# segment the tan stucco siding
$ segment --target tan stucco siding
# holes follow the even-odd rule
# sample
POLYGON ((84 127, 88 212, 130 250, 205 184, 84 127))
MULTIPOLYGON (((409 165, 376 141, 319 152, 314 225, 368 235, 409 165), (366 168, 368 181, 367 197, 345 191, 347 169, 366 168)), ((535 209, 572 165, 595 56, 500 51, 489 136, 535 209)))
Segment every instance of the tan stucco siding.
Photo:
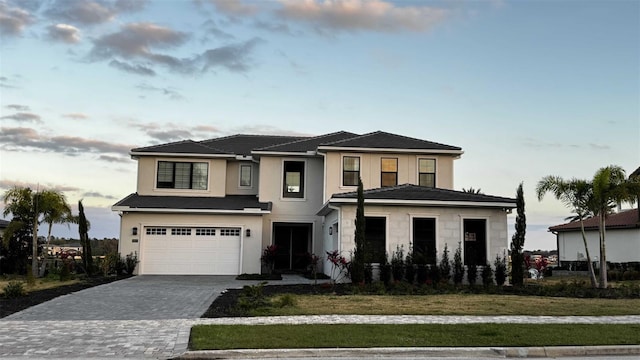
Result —
POLYGON ((119 251, 123 256, 130 253, 136 253, 143 261, 141 250, 145 240, 144 227, 149 226, 174 227, 226 227, 241 228, 241 273, 260 273, 261 241, 263 237, 262 230, 262 216, 226 215, 180 214, 125 213, 123 213, 121 220, 119 251), (138 235, 132 235, 132 227, 138 228, 138 235), (251 237, 246 237, 246 229, 250 229, 251 237), (139 242, 134 242, 135 238, 139 242))
MULTIPOLYGON (((618 229, 614 230, 607 230, 606 235, 606 258, 608 262, 635 262, 640 261, 640 229, 618 229)), ((582 261, 586 260, 586 253, 580 230, 570 232, 561 232, 557 234, 559 257, 559 261, 582 261)), ((592 261, 596 261, 596 257, 599 257, 599 235, 598 231, 586 231, 587 244, 592 261)))
MULTIPOLYGON (((507 221, 506 213, 500 210, 487 209, 441 208, 390 206, 365 206, 365 216, 386 217, 386 250, 390 257, 399 245, 404 247, 406 253, 412 240, 412 218, 436 218, 436 247, 439 259, 446 244, 451 254, 455 251, 459 242, 463 241, 463 219, 487 219, 487 249, 486 258, 490 263, 499 253, 502 257, 508 246, 507 221)), ((341 248, 343 255, 347 256, 355 247, 354 237, 355 227, 355 213, 356 207, 352 205, 342 206, 340 226, 341 248)))
POLYGON ((398 158, 398 171, 397 176, 399 185, 407 183, 412 184, 418 184, 418 159, 425 158, 436 160, 436 188, 453 189, 453 163, 454 157, 446 155, 402 154, 333 152, 326 153, 326 178, 325 201, 329 199, 333 194, 355 191, 356 186, 343 186, 342 183, 343 156, 355 156, 360 158, 360 175, 365 189, 377 188, 381 186, 381 158, 398 158))
POLYGON ((139 195, 194 196, 204 196, 221 197, 225 196, 225 188, 227 168, 226 159, 207 159, 179 158, 145 157, 138 158, 138 168, 137 191, 139 195), (161 189, 157 188, 156 184, 158 161, 191 162, 203 162, 208 163, 208 183, 207 190, 173 189, 161 189))
POLYGON ((228 195, 258 195, 258 178, 259 166, 251 161, 227 161, 226 178, 226 186, 225 193, 228 195), (240 186, 240 165, 247 165, 251 166, 251 187, 240 186))

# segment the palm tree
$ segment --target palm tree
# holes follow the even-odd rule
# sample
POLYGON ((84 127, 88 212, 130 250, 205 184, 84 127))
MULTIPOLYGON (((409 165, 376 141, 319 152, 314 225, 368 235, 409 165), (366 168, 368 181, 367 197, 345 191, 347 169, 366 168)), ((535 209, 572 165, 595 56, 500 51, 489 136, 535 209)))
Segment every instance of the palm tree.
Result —
POLYGON ((605 235, 606 237, 606 218, 616 206, 624 202, 633 203, 640 192, 640 187, 638 182, 626 180, 625 172, 620 166, 613 165, 599 169, 594 176, 593 181, 593 208, 594 212, 599 218, 600 272, 599 286, 602 288, 607 288, 607 273, 606 250, 605 235))
POLYGON ((56 218, 56 212, 69 208, 64 196, 59 191, 53 190, 36 191, 35 193, 29 188, 15 187, 6 191, 3 199, 5 204, 5 208, 3 213, 4 217, 10 213, 15 217, 27 218, 30 224, 24 224, 24 226, 32 226, 32 272, 34 276, 38 276, 38 227, 41 222, 48 222, 51 226, 54 222, 63 221, 62 218, 56 218))
POLYGON ((546 193, 550 192, 559 200, 572 209, 575 215, 569 218, 572 221, 580 221, 582 237, 586 255, 591 284, 593 288, 597 287, 597 282, 587 243, 583 220, 593 214, 592 208, 593 206, 593 191, 592 184, 584 180, 577 179, 565 180, 557 176, 546 176, 537 183, 536 190, 538 200, 541 201, 546 193))
POLYGON ((473 188, 473 187, 467 188, 469 189, 462 188, 462 192, 466 193, 477 194, 483 194, 480 188, 476 189, 473 188))
POLYGON ((44 218, 43 217, 44 222, 48 224, 47 241, 48 246, 51 236, 52 225, 55 223, 59 224, 72 222, 71 217, 72 219, 71 208, 67 203, 64 195, 56 191, 47 191, 42 193, 43 198, 50 206, 43 212, 44 218))

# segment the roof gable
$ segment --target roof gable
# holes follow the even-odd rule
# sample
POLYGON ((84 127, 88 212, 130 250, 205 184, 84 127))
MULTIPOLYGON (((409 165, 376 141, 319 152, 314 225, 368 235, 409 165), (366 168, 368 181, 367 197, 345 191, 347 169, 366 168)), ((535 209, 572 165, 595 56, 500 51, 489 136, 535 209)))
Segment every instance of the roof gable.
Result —
POLYGON ((319 145, 347 139, 359 136, 359 135, 353 133, 342 131, 332 133, 286 143, 256 149, 257 152, 301 152, 316 151, 319 145))
MULTIPOLYGON (((610 214, 606 219, 606 229, 636 228, 640 228, 640 222, 637 208, 618 212, 619 213, 610 214)), ((568 231, 575 231, 581 229, 580 221, 574 221, 567 223, 553 226, 548 228, 551 231, 555 231, 559 232, 568 231)), ((597 230, 599 227, 599 218, 594 216, 587 219, 583 220, 585 230, 597 230)))
POLYGON ((155 145, 146 147, 136 148, 131 150, 132 153, 152 153, 175 154, 210 154, 231 155, 230 153, 190 140, 184 140, 184 141, 155 145))
POLYGON ((429 141, 409 137, 380 131, 370 133, 346 139, 322 144, 321 147, 328 148, 334 147, 339 148, 356 148, 360 149, 364 148, 379 149, 399 149, 422 150, 433 150, 461 152, 461 148, 429 141))
POLYGON ((201 141, 200 144, 221 149, 234 154, 247 156, 251 155, 252 150, 296 141, 308 138, 303 136, 290 136, 268 135, 258 135, 238 134, 225 137, 217 138, 201 141))

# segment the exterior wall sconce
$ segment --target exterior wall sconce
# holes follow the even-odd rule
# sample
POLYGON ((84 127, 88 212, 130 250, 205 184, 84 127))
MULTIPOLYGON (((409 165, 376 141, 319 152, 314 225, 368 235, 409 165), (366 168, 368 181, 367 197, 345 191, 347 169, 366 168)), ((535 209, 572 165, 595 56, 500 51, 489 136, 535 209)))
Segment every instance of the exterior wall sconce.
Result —
POLYGON ((250 237, 251 235, 251 230, 247 228, 246 231, 246 237, 250 237))
POLYGON ((329 235, 332 235, 333 231, 333 226, 329 227, 329 235))
POLYGON ((133 227, 132 230, 132 235, 137 235, 138 233, 138 229, 137 227, 133 227))

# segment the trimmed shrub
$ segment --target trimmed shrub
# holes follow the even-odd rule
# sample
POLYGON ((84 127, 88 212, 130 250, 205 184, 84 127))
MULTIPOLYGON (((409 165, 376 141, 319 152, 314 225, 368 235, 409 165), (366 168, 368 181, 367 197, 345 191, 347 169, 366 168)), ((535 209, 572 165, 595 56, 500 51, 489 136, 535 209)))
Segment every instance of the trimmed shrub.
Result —
MULTIPOLYGON (((451 266, 449 258, 449 252, 447 244, 445 244, 443 255, 440 261, 439 270, 438 282, 441 281, 448 283, 449 280, 451 275, 451 266)), ((433 277, 431 279, 435 281, 433 277)))
POLYGON ((481 274, 482 282, 485 287, 488 287, 492 285, 494 280, 493 277, 493 271, 490 264, 486 263, 483 267, 481 274))
POLYGON ((505 258, 498 255, 496 255, 496 258, 494 262, 495 270, 495 276, 496 284, 499 286, 503 286, 505 283, 507 275, 507 271, 506 262, 505 258))
POLYGON ((467 279, 470 286, 475 286, 477 278, 477 273, 478 269, 476 265, 472 264, 471 264, 467 266, 467 279))
POLYGON ((462 261, 461 252, 461 242, 458 242, 458 246, 454 254, 454 258, 452 263, 453 271, 453 280, 455 285, 459 285, 462 283, 464 276, 464 266, 462 261))
POLYGON ((26 293, 23 282, 19 281, 10 281, 4 288, 3 292, 3 296, 6 298, 14 298, 21 297, 26 295, 26 293))
POLYGON ((404 252, 402 246, 397 246, 397 250, 393 253, 391 261, 391 265, 393 277, 393 280, 397 282, 402 280, 404 277, 404 270, 405 266, 404 261, 404 252))
POLYGON ((405 277, 406 281, 410 284, 413 284, 415 279, 416 271, 415 266, 413 261, 412 248, 410 247, 405 259, 405 277))
POLYGON ((126 256, 124 260, 124 268, 125 272, 129 275, 133 275, 136 266, 138 262, 139 262, 136 254, 132 253, 131 253, 127 255, 126 256))

